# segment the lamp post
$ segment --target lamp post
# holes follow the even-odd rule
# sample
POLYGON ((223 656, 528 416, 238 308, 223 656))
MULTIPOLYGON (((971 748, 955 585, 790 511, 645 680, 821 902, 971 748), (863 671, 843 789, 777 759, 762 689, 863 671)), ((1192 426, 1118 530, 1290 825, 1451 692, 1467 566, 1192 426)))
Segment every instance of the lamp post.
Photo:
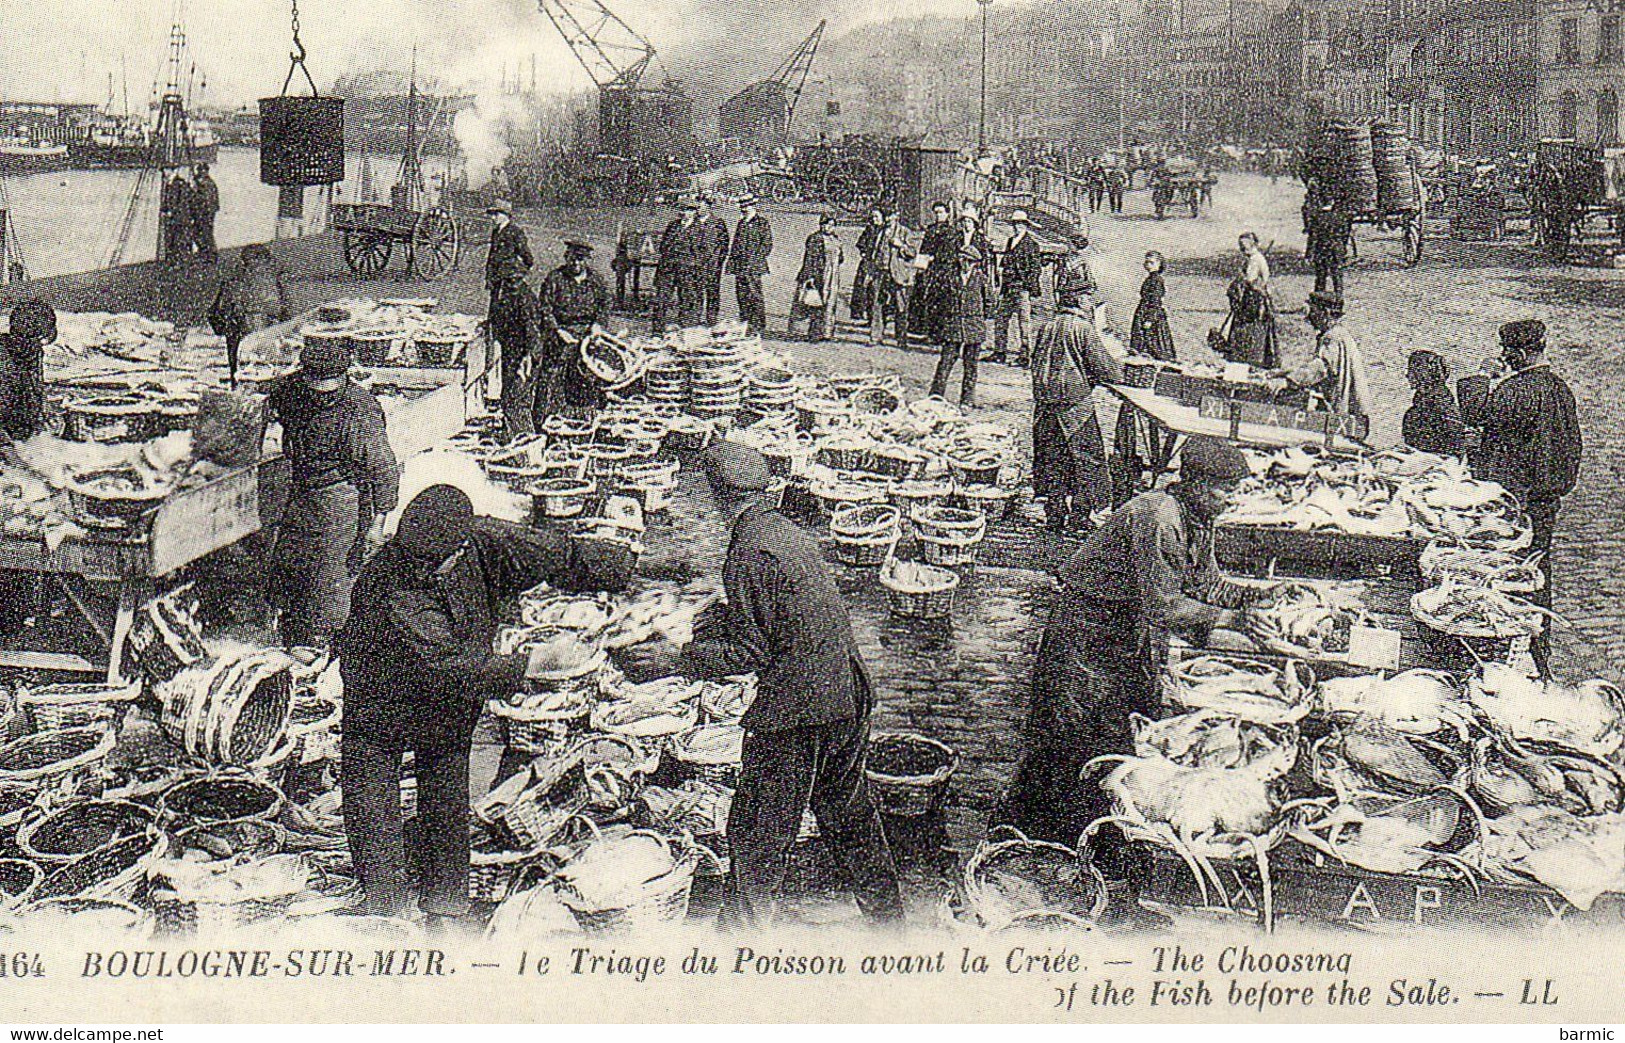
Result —
POLYGON ((980 101, 978 131, 978 159, 986 153, 987 145, 988 73, 988 12, 994 0, 978 0, 981 18, 980 90, 980 101))

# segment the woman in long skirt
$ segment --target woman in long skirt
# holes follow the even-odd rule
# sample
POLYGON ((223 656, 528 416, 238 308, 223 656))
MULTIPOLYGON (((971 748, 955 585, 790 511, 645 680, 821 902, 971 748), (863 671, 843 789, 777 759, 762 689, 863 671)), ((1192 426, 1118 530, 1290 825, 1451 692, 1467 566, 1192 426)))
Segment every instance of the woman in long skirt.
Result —
POLYGON ((1277 368, 1278 362, 1276 318, 1270 287, 1271 276, 1269 266, 1255 233, 1247 232, 1239 237, 1239 247, 1244 259, 1243 269, 1228 288, 1230 312, 1227 322, 1227 334, 1221 347, 1221 354, 1230 361, 1243 362, 1259 368, 1277 368))
POLYGON ((1176 356, 1172 335, 1164 303, 1166 288, 1164 276, 1165 259, 1159 251, 1150 251, 1145 256, 1144 265, 1147 275, 1140 288, 1140 299, 1133 317, 1130 340, 1130 354, 1173 362, 1176 356))

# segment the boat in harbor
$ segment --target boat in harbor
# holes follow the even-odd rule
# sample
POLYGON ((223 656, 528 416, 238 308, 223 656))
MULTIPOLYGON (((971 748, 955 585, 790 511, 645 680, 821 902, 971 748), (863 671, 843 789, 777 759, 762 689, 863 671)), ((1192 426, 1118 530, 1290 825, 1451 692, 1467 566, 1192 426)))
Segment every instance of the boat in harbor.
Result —
POLYGON ((140 169, 154 163, 155 148, 171 152, 191 163, 213 163, 217 155, 219 144, 208 122, 195 118, 186 119, 179 142, 160 134, 158 126, 145 121, 105 115, 91 122, 82 135, 68 149, 68 165, 83 169, 140 169))
POLYGON ((43 141, 36 141, 15 137, 0 138, 0 174, 30 173, 59 170, 68 166, 70 149, 65 145, 43 141))

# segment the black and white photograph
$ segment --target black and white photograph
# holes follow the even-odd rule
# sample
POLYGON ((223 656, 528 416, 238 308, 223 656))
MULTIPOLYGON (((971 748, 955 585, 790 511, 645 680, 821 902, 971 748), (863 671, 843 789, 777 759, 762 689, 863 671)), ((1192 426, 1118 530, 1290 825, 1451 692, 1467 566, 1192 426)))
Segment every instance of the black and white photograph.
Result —
POLYGON ((1600 1024, 1625 1014, 1625 426, 1625 4, 1595 0, 0 0, 0 1024, 877 1023, 1600 1024))

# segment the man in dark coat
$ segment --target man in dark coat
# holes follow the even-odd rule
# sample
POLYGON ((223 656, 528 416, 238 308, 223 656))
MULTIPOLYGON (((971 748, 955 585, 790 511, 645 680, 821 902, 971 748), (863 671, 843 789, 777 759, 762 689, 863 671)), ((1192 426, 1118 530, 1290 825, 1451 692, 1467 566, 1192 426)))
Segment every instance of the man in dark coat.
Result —
MULTIPOLYGON (((1238 631, 1242 618, 1238 610, 1218 607, 1217 600, 1240 597, 1222 584, 1212 554, 1212 524, 1224 505, 1224 494, 1249 473, 1246 462, 1237 449, 1215 438, 1195 435, 1182 447, 1179 481, 1172 486, 1140 494, 1110 516, 1060 570, 1060 584, 1039 649, 1025 730, 1027 750, 990 824, 1013 826, 1030 838, 1076 847, 1090 823, 1111 813, 1111 801, 1099 785, 1099 776, 1082 777, 1083 766, 1097 756, 1134 753, 1130 715, 1161 716, 1156 681, 1171 632, 1206 645, 1217 631, 1238 631)), ((1148 868, 1115 826, 1106 825, 1090 839, 1093 860, 1107 881, 1108 901, 1101 926, 1132 930, 1167 926, 1166 919, 1139 906, 1138 893, 1148 868)), ((1249 643, 1237 633, 1215 643, 1244 647, 1249 643)))
POLYGON ((1104 443, 1092 398, 1095 385, 1122 382, 1122 366, 1110 355, 1095 328, 1086 285, 1063 272, 1057 288, 1058 314, 1039 332, 1031 363, 1033 395, 1034 492, 1043 499, 1050 530, 1085 532, 1112 507, 1112 490, 1104 443))
POLYGON ((705 249, 702 282, 705 324, 714 328, 720 320, 722 280, 731 242, 731 233, 726 219, 717 211, 715 197, 702 193, 702 237, 705 249))
POLYGON ((160 191, 160 221, 164 237, 164 260, 171 263, 178 263, 190 257, 194 248, 192 187, 179 171, 169 180, 160 191))
POLYGON ((420 825, 425 853, 419 905, 434 921, 459 918, 469 911, 469 769, 473 728, 487 698, 512 694, 536 668, 527 654, 497 655, 492 650, 502 604, 523 591, 544 582, 569 590, 604 589, 614 572, 591 544, 579 543, 553 529, 538 530, 474 515, 466 493, 442 484, 421 492, 404 510, 395 536, 369 560, 356 583, 353 613, 337 644, 345 696, 345 723, 341 753, 346 834, 365 897, 365 912, 400 916, 410 905, 400 803, 402 753, 413 751, 420 825))
POLYGON ((539 296, 539 320, 543 343, 541 375, 537 379, 537 414, 542 417, 562 407, 596 409, 603 406, 603 387, 583 369, 579 351, 580 342, 594 326, 606 322, 610 308, 610 298, 606 283, 590 266, 591 245, 581 241, 567 241, 565 262, 545 278, 539 296))
POLYGON ((932 205, 933 223, 925 229, 918 253, 931 258, 916 282, 913 310, 921 316, 929 339, 940 344, 944 318, 951 309, 951 301, 955 298, 954 277, 957 270, 960 233, 952 218, 952 209, 948 203, 940 201, 932 205))
POLYGON ((1343 295, 1343 271, 1348 255, 1348 245, 1351 222, 1349 218, 1338 210, 1332 199, 1326 197, 1309 214, 1310 229, 1308 254, 1315 273, 1315 292, 1329 291, 1340 297, 1343 295))
POLYGON ((526 280, 535 264, 525 232, 513 223, 511 204, 498 200, 486 209, 493 222, 484 280, 490 295, 488 322, 491 335, 501 349, 503 437, 506 442, 534 432, 534 382, 537 363, 536 298, 526 280))
POLYGON ((731 535, 722 576, 727 602, 701 615, 683 659, 688 674, 711 679, 755 671, 759 678, 758 695, 741 722, 746 731, 741 769, 726 829, 732 864, 724 925, 751 927, 770 924, 774 916, 804 811, 810 808, 853 888, 860 908, 873 921, 892 921, 903 916, 897 872, 868 793, 864 769, 874 697, 867 671, 854 642, 847 609, 815 539, 765 502, 771 478, 765 458, 752 449, 724 441, 707 452, 703 464, 717 504, 730 523, 731 535))
POLYGON ((680 214, 669 223, 662 234, 655 278, 655 299, 651 329, 657 337, 667 330, 669 316, 675 311, 678 328, 699 327, 704 314, 703 279, 708 257, 707 230, 699 219, 699 204, 694 198, 685 198, 680 205, 680 214))
POLYGON ((44 347, 56 340, 57 332, 55 313, 51 306, 31 297, 20 302, 10 311, 9 332, 0 336, 0 440, 26 441, 44 429, 44 347))
MULTIPOLYGON (((1552 371, 1546 360, 1546 331, 1543 323, 1533 319, 1510 322, 1499 328, 1503 358, 1512 373, 1492 390, 1484 410, 1481 458, 1486 475, 1506 487, 1529 515, 1534 529, 1530 552, 1539 554, 1548 581, 1533 600, 1549 608, 1553 584, 1550 561, 1553 534, 1562 498, 1572 491, 1577 482, 1583 447, 1574 395, 1566 382, 1552 371)), ((1547 653, 1544 631, 1534 650, 1537 663, 1544 670, 1547 653)))
POLYGON ((956 260, 941 318, 939 359, 930 386, 930 395, 946 398, 948 384, 956 362, 963 366, 959 405, 967 409, 975 407, 979 357, 986 340, 987 317, 991 310, 991 253, 978 244, 986 242, 976 227, 975 217, 961 216, 959 237, 954 247, 956 260))
POLYGON ((1033 328, 1033 302, 1042 297, 1042 250, 1032 232, 1029 216, 1024 209, 1012 213, 1011 221, 1015 229, 1000 259, 999 295, 995 320, 995 354, 999 361, 1009 361, 1009 325, 1013 319, 1017 326, 1018 346, 1013 363, 1020 366, 1026 366, 1032 349, 1033 328))
POLYGON ((281 609, 279 629, 284 644, 291 647, 327 647, 344 626, 350 612, 352 583, 366 552, 368 537, 380 534, 383 519, 398 505, 399 471, 389 443, 383 411, 373 394, 347 378, 352 361, 347 348, 329 341, 316 341, 303 348, 299 370, 274 383, 266 401, 271 415, 283 425, 282 451, 291 471, 289 489, 273 552, 274 599, 281 609))
POLYGON ((200 163, 195 167, 191 195, 191 220, 196 249, 201 258, 212 262, 218 258, 215 235, 215 223, 220 207, 220 196, 218 186, 211 176, 208 163, 200 163))
POLYGON ((1129 174, 1120 167, 1112 167, 1106 171, 1106 184, 1110 202, 1110 211, 1115 214, 1122 214, 1124 210, 1124 197, 1129 185, 1129 174))
POLYGON ((767 325, 763 279, 769 271, 769 260, 774 244, 772 229, 768 219, 757 211, 755 197, 747 196, 740 200, 742 217, 735 230, 728 261, 728 269, 735 277, 736 296, 740 318, 754 335, 765 332, 767 325))

